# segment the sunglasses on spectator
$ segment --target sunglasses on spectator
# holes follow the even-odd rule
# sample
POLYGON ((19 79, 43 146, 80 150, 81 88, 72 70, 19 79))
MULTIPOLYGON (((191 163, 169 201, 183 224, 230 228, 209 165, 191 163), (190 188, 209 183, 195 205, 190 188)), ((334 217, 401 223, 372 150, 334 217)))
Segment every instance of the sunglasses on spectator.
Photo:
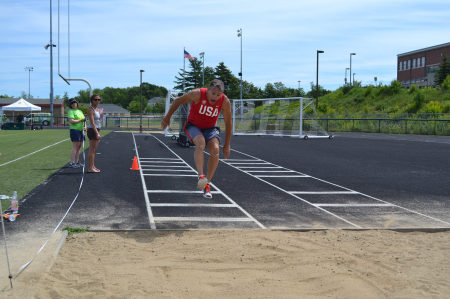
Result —
POLYGON ((94 101, 101 101, 101 99, 99 98, 95 98, 94 101))

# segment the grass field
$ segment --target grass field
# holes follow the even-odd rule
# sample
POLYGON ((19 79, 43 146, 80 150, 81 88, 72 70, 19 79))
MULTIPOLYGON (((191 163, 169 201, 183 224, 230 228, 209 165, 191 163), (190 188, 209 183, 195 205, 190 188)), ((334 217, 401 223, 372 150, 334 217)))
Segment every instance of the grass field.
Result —
MULTIPOLYGON (((0 194, 11 196, 13 191, 17 191, 19 199, 23 197, 42 182, 69 162, 72 144, 69 138, 69 130, 50 129, 34 131, 30 130, 16 131, 0 131, 0 194), (39 150, 48 146, 49 147, 31 155, 10 163, 9 162, 39 150)), ((9 201, 4 200, 2 203, 3 210, 9 207, 9 201)), ((102 130, 102 137, 111 132, 106 130, 102 130)), ((85 142, 85 149, 88 148, 89 143, 85 142)))

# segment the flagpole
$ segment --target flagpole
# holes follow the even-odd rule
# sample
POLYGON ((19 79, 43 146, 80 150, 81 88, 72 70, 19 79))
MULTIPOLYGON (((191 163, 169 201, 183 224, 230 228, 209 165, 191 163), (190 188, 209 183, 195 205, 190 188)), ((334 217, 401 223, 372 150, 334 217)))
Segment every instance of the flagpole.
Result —
POLYGON ((183 57, 183 93, 185 93, 185 53, 184 55, 185 51, 185 47, 184 46, 183 57))

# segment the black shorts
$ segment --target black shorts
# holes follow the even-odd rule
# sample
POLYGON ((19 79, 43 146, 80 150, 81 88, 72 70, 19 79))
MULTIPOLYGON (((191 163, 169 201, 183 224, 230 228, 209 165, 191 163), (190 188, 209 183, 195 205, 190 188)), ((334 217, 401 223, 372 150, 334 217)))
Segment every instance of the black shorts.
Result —
MULTIPOLYGON (((87 131, 87 135, 90 141, 91 140, 100 140, 97 137, 97 135, 96 130, 92 128, 88 128, 87 131)), ((100 129, 97 129, 98 132, 100 132, 100 129)))
POLYGON ((84 136, 83 131, 78 130, 74 129, 70 129, 70 137, 72 142, 81 142, 85 140, 84 136))

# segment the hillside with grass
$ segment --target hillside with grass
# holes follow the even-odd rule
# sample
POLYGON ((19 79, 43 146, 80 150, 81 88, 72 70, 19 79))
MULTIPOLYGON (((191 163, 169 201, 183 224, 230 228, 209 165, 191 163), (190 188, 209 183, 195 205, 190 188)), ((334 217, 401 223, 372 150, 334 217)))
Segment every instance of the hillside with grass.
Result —
POLYGON ((447 76, 440 89, 429 87, 420 89, 413 85, 410 89, 404 89, 399 81, 392 81, 390 85, 375 86, 371 85, 367 86, 344 86, 319 98, 318 114, 350 115, 374 114, 393 114, 440 113, 450 113, 450 76, 447 76))

